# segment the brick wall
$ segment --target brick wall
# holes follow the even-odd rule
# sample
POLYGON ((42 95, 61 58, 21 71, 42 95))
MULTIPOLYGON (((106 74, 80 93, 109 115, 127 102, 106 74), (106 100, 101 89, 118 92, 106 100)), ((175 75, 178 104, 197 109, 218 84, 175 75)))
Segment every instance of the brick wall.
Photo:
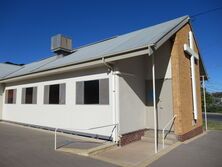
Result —
POLYGON ((203 131, 203 130, 202 126, 200 126, 196 128, 191 130, 192 131, 190 131, 186 133, 181 135, 177 135, 177 139, 180 141, 182 141, 182 142, 195 136, 202 133, 203 131))
POLYGON ((146 129, 142 129, 140 130, 124 134, 122 136, 120 139, 119 145, 123 146, 127 144, 131 143, 135 141, 141 140, 141 137, 144 136, 144 133, 146 129))
MULTIPOLYGON (((202 118, 201 100, 200 77, 200 68, 198 61, 195 67, 196 77, 196 82, 198 109, 198 119, 195 125, 192 123, 193 119, 193 113, 192 90, 191 76, 190 61, 190 56, 186 54, 183 49, 183 45, 186 43, 189 44, 188 38, 188 34, 191 28, 189 24, 187 24, 179 30, 176 34, 173 44, 171 56, 172 60, 172 76, 173 106, 173 110, 177 117, 175 121, 175 132, 179 139, 183 138, 184 134, 186 136, 184 138, 189 138, 202 132, 202 118)), ((198 52, 196 45, 195 46, 195 51, 198 52)))

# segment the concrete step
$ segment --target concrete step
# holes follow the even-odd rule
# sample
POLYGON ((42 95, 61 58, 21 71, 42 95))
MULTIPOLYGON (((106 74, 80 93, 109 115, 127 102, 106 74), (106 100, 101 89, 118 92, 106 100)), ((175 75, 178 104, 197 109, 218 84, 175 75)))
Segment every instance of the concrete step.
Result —
POLYGON ((117 144, 115 143, 108 142, 104 144, 103 145, 88 149, 71 148, 61 148, 57 149, 57 151, 61 151, 65 152, 79 155, 86 156, 94 155, 100 153, 114 148, 117 147, 117 144))
POLYGON ((116 143, 108 143, 106 144, 105 144, 101 146, 96 147, 88 150, 88 155, 94 155, 99 153, 104 152, 111 149, 116 148, 118 147, 116 143))
MULTIPOLYGON (((152 143, 154 143, 154 138, 152 137, 142 136, 141 140, 144 141, 152 143)), ((177 142, 177 140, 173 139, 165 139, 165 144, 170 145, 171 145, 177 142)), ((160 139, 159 137, 158 141, 159 139, 159 143, 162 143, 162 138, 160 139)))

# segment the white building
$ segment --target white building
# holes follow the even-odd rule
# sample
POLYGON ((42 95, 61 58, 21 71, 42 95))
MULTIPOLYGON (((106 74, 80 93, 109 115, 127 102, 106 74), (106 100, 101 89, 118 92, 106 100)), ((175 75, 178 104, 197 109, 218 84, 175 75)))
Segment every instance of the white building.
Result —
MULTIPOLYGON (((202 117, 194 118, 192 108, 195 100, 192 96, 193 90, 190 85, 182 86, 183 81, 175 79, 181 76, 177 69, 184 68, 182 64, 176 61, 176 55, 182 53, 181 57, 186 57, 182 44, 181 50, 175 49, 180 44, 174 42, 183 40, 180 34, 186 31, 185 27, 191 28, 188 15, 170 21, 123 35, 101 41, 78 48, 72 49, 71 39, 59 35, 52 38, 52 49, 55 55, 43 60, 20 66, 5 64, 0 64, 0 82, 1 86, 0 103, 1 120, 17 123, 27 124, 73 131, 79 134, 90 135, 95 135, 107 139, 111 136, 113 141, 119 141, 122 145, 140 139, 146 129, 162 129, 174 115, 177 115, 175 122, 170 130, 175 132, 180 140, 187 139, 187 133, 191 138, 194 131, 202 125, 202 117), (186 89, 188 98, 185 102, 186 107, 177 104, 186 98, 176 92, 186 89), (101 128, 91 129, 95 127, 101 128)), ((196 69, 196 76, 205 75, 204 67, 200 56, 196 69)), ((196 85, 196 92, 198 108, 198 113, 201 113, 200 100, 200 83, 197 78, 196 85)), ((186 83, 191 83, 191 77, 184 72, 184 77, 181 70, 181 75, 186 83)), ((186 38, 186 42, 188 42, 188 33, 184 33, 186 38)), ((190 62, 188 57, 186 62, 190 62)), ((190 67, 185 70, 191 70, 190 67)))

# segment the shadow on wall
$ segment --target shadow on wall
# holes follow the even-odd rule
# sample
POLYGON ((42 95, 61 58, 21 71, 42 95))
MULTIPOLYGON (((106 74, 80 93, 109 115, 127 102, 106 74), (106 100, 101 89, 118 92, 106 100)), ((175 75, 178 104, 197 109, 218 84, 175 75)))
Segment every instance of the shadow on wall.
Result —
MULTIPOLYGON (((118 61, 115 66, 117 66, 119 71, 123 73, 121 77, 127 84, 135 94, 145 106, 153 106, 153 90, 152 69, 152 56, 144 55, 145 56, 141 56, 127 59, 122 61, 118 61), (123 74, 125 73, 126 75, 123 74)), ((156 99, 157 105, 160 101, 160 96, 164 81, 165 76, 168 75, 167 72, 168 65, 170 61, 172 46, 172 41, 174 40, 169 40, 158 49, 155 54, 155 64, 156 74, 155 72, 156 80, 156 99)))
POLYGON ((4 91, 4 87, 6 87, 4 85, 0 84, 0 96, 2 96, 4 91))
POLYGON ((123 96, 130 95, 127 97, 129 101, 139 99, 145 106, 145 66, 144 59, 145 61, 145 56, 138 56, 140 57, 131 58, 117 62, 116 65, 118 69, 122 74, 120 76, 120 88, 121 86, 120 92, 120 96, 123 96), (136 94, 136 99, 135 97, 136 94), (134 99, 129 99, 132 98, 134 99))
MULTIPOLYGON (((172 95, 171 78, 172 78, 171 71, 171 66, 170 62, 172 47, 173 46, 171 40, 169 40, 164 44, 156 51, 154 55, 155 69, 155 78, 156 78, 155 82, 156 94, 157 116, 157 121, 158 129, 162 129, 172 116, 172 95)), ((152 56, 147 56, 146 59, 146 81, 145 81, 146 102, 147 110, 151 112, 146 113, 148 114, 148 125, 150 128, 154 128, 153 125, 153 104, 153 89, 152 68, 152 56)))
MULTIPOLYGON (((168 68, 169 62, 170 64, 171 53, 173 45, 173 39, 169 40, 158 49, 155 53, 154 61, 155 63, 155 75, 156 81, 155 79, 156 87, 156 102, 157 104, 161 101, 160 96, 161 92, 165 78, 167 78, 169 74, 168 68)), ((152 56, 147 56, 145 61, 146 63, 146 106, 153 106, 153 88, 152 69, 152 56)))

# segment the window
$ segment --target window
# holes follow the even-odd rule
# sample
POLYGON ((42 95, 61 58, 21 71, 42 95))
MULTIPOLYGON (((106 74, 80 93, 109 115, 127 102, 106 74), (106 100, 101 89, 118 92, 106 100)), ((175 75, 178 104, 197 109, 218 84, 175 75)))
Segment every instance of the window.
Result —
POLYGON ((92 81, 85 81, 84 84, 84 104, 99 104, 99 80, 96 80, 92 81))
POLYGON ((46 85, 44 88, 44 104, 65 104, 66 87, 65 86, 67 85, 63 84, 55 84, 53 85, 46 85))
POLYGON ((29 87, 27 88, 22 88, 22 104, 37 104, 37 87, 29 87))
POLYGON ((59 85, 50 85, 49 90, 49 104, 59 104, 59 85))
POLYGON ((76 82, 76 104, 109 104, 109 80, 107 79, 102 79, 98 80, 84 81, 76 82))
POLYGON ((5 103, 8 104, 15 104, 16 102, 16 89, 8 89, 10 90, 6 90, 5 97, 5 103))

